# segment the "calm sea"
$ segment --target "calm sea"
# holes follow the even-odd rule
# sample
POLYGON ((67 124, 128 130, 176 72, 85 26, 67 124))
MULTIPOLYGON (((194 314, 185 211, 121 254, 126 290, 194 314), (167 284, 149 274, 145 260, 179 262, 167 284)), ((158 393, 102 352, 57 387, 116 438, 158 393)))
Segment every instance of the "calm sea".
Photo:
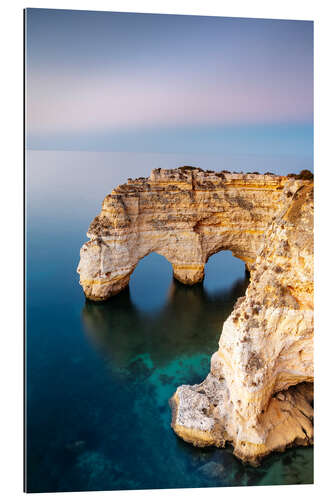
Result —
MULTIPOLYGON (((230 313, 237 298, 244 294, 248 283, 243 263, 228 252, 222 252, 212 257, 207 264, 204 284, 186 288, 172 279, 171 265, 162 257, 153 253, 141 261, 132 276, 129 289, 105 303, 86 302, 76 274, 80 247, 86 239, 86 232, 90 222, 99 211, 104 196, 129 177, 149 175, 151 168, 170 168, 191 163, 207 169, 221 169, 230 167, 230 162, 217 156, 160 155, 112 153, 29 151, 26 158, 27 178, 26 279, 26 432, 27 488, 29 492, 170 488, 249 485, 296 484, 313 482, 313 448, 291 449, 282 454, 272 454, 258 469, 243 465, 232 454, 232 449, 197 449, 179 439, 170 428, 171 414, 168 402, 178 385, 200 383, 208 373, 212 353, 216 351, 223 322, 230 313)), ((230 168, 243 170, 241 158, 230 168)), ((263 161, 260 171, 269 170, 263 161)))

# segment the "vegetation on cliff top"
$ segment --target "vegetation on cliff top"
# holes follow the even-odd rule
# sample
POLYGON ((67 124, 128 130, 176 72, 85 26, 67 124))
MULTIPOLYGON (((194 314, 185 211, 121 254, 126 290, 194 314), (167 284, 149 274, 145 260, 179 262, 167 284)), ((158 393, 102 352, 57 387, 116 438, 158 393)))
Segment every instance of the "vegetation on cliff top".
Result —
POLYGON ((314 178, 314 174, 310 171, 306 169, 304 169, 298 174, 291 173, 287 175, 287 177, 304 180, 313 180, 314 178))

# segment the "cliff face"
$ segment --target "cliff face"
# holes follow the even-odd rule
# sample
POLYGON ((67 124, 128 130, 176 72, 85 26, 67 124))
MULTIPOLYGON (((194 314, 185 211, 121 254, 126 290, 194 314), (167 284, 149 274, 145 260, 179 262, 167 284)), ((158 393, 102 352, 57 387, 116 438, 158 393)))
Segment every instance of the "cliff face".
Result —
POLYGON ((171 400, 173 412, 172 427, 179 436, 197 446, 233 444, 235 454, 243 460, 255 464, 272 450, 283 450, 287 446, 313 443, 312 415, 313 345, 313 184, 311 180, 298 180, 282 176, 251 174, 210 173, 183 168, 174 170, 154 170, 148 179, 129 180, 127 184, 120 186, 104 199, 101 212, 91 224, 88 232, 89 242, 82 246, 79 268, 81 284, 87 297, 93 300, 104 300, 125 288, 139 260, 153 251, 165 256, 172 265, 175 278, 186 284, 193 284, 203 280, 205 263, 211 255, 221 250, 231 250, 233 254, 244 261, 251 273, 251 280, 245 296, 238 300, 232 313, 224 324, 217 352, 212 356, 210 372, 203 383, 193 386, 180 386, 171 400))
POLYGON ((283 202, 283 187, 295 184, 285 177, 271 175, 216 173, 203 172, 198 169, 190 170, 183 169, 167 170, 152 170, 150 177, 131 180, 113 190, 104 200, 100 214, 91 223, 88 233, 90 241, 81 248, 79 268, 80 282, 87 297, 93 300, 104 300, 117 293, 127 286, 131 275, 140 259, 152 252, 160 253, 172 264, 174 277, 184 284, 195 284, 204 278, 204 268, 209 256, 221 250, 231 250, 235 256, 243 260, 250 269, 255 260, 264 233, 268 223, 283 202))
POLYGON ((212 445, 223 446, 227 440, 233 444, 235 454, 243 460, 256 464, 264 456, 273 451, 281 451, 292 444, 307 445, 313 442, 312 409, 313 390, 312 385, 313 377, 313 184, 308 181, 295 181, 284 192, 284 200, 280 209, 267 229, 251 272, 251 280, 245 296, 238 300, 232 313, 223 326, 218 350, 211 358, 211 372, 203 383, 193 386, 180 386, 172 399, 174 431, 182 438, 198 446, 212 445))

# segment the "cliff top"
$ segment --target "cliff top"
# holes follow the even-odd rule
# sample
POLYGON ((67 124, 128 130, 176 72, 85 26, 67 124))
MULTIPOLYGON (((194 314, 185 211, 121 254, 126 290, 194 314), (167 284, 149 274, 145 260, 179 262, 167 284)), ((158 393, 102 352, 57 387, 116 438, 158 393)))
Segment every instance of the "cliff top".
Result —
POLYGON ((198 189, 203 188, 208 190, 224 184, 237 184, 241 183, 248 184, 258 183, 258 185, 272 184, 273 185, 284 185, 289 179, 304 180, 313 180, 313 176, 312 172, 305 170, 301 171, 300 174, 289 174, 286 176, 279 175, 269 172, 262 174, 258 172, 231 172, 227 170, 222 170, 218 172, 210 170, 204 170, 198 167, 188 166, 182 166, 172 169, 167 169, 157 168, 153 170, 148 178, 140 177, 135 179, 129 178, 126 184, 122 184, 113 190, 112 194, 117 194, 132 191, 148 190, 152 187, 155 189, 165 189, 166 185, 171 186, 177 189, 198 189))
POLYGON ((149 177, 150 178, 140 177, 135 179, 129 178, 127 183, 139 182, 143 183, 148 181, 169 180, 181 180, 185 181, 193 178, 194 177, 198 179, 211 179, 215 178, 230 179, 240 179, 259 178, 263 177, 267 179, 272 178, 291 178, 305 180, 313 180, 313 173, 308 170, 302 170, 299 174, 291 173, 285 176, 269 172, 262 174, 256 171, 252 172, 239 172, 224 170, 218 172, 210 170, 204 170, 198 167, 188 166, 182 166, 171 169, 165 169, 159 168, 153 169, 149 177))

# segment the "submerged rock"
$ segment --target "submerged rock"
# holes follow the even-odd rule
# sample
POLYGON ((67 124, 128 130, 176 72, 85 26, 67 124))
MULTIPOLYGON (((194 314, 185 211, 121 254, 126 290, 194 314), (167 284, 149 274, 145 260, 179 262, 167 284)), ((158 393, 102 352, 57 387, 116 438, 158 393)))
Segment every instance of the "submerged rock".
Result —
POLYGON ((213 479, 217 478, 221 478, 225 471, 225 467, 220 463, 212 461, 211 461, 200 467, 198 470, 199 473, 203 474, 208 477, 213 479))

